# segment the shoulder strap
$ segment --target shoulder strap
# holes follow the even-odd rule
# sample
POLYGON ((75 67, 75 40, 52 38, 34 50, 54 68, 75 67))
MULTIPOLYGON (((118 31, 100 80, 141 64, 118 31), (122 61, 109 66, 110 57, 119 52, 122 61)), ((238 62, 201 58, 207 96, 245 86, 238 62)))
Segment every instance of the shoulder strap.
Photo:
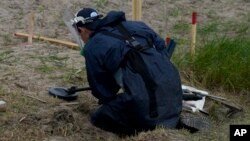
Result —
POLYGON ((145 37, 144 37, 141 33, 137 35, 140 36, 146 39, 148 45, 146 46, 142 46, 129 32, 123 25, 122 23, 121 23, 116 26, 118 30, 121 34, 121 35, 106 31, 103 31, 102 34, 113 37, 114 38, 115 38, 126 41, 127 45, 128 43, 132 49, 136 49, 138 51, 142 51, 149 48, 153 47, 153 45, 152 40, 145 37))
POLYGON ((117 25, 117 28, 122 35, 128 40, 134 39, 133 38, 129 32, 123 25, 122 23, 121 23, 117 25))
MULTIPOLYGON (((134 38, 124 26, 121 22, 120 24, 117 25, 117 27, 120 33, 125 36, 126 39, 131 40, 136 40, 134 38)), ((137 35, 139 35, 141 37, 145 38, 147 42, 149 47, 152 47, 153 46, 152 39, 148 38, 145 37, 146 33, 147 32, 142 31, 138 31, 137 33, 136 31, 137 35)))

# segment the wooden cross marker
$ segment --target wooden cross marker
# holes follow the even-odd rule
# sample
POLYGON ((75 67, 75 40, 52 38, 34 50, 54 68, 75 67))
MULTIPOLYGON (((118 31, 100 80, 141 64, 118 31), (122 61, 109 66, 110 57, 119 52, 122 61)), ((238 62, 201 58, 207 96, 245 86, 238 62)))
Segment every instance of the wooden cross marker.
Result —
POLYGON ((34 13, 32 10, 29 17, 28 31, 29 35, 28 38, 28 43, 31 44, 32 44, 32 40, 34 29, 34 13))

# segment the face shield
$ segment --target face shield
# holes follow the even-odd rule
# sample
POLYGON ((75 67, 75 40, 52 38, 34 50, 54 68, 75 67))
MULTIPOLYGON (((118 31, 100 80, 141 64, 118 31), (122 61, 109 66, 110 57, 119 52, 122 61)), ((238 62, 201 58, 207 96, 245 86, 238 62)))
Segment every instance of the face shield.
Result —
POLYGON ((74 15, 73 13, 68 10, 67 9, 64 13, 63 18, 63 20, 66 25, 73 36, 74 39, 80 47, 82 49, 84 47, 84 43, 83 40, 82 40, 76 25, 78 22, 82 22, 83 25, 89 23, 93 22, 93 21, 102 17, 103 16, 97 13, 98 12, 93 12, 89 15, 90 17, 85 18, 80 16, 76 16, 77 14, 74 15))
POLYGON ((68 28, 68 29, 71 33, 74 39, 80 47, 81 48, 85 47, 84 46, 84 43, 81 38, 77 29, 76 24, 71 20, 75 18, 74 14, 72 13, 68 10, 67 9, 64 13, 63 18, 64 23, 65 23, 68 28))

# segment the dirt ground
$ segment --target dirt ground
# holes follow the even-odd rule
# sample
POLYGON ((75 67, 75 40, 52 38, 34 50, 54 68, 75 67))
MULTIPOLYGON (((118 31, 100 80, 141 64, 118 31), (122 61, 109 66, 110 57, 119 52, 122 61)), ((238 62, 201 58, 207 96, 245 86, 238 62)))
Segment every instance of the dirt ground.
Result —
MULTIPOLYGON (((59 0, 40 0, 0 0, 0 7, 0 100, 7 101, 7 108, 6 112, 0 112, 0 140, 42 140, 46 141, 81 140, 164 140, 187 140, 184 136, 187 131, 166 130, 160 129, 156 132, 142 133, 135 137, 121 138, 111 133, 106 132, 92 126, 89 121, 89 114, 98 107, 96 99, 88 92, 82 92, 74 103, 68 103, 59 99, 54 98, 48 95, 48 90, 50 87, 57 86, 69 87, 74 85, 80 87, 88 85, 85 72, 84 58, 80 54, 78 50, 73 50, 60 45, 57 45, 46 42, 36 41, 32 44, 28 44, 26 39, 12 36, 16 32, 27 32, 29 13, 34 10, 35 16, 35 29, 34 33, 37 35, 60 39, 74 42, 71 35, 64 24, 62 19, 62 15, 66 8, 76 11, 83 7, 94 7, 104 14, 111 10, 121 10, 126 12, 127 19, 131 19, 132 14, 131 9, 131 0, 84 0, 80 1, 76 0, 59 0)), ((191 20, 190 18, 193 10, 198 12, 198 20, 200 27, 215 20, 228 21, 244 21, 249 14, 250 0, 208 0, 204 1, 190 0, 143 0, 143 13, 142 20, 163 36, 169 35, 178 38, 190 38, 189 32, 172 30, 180 23, 185 23, 190 24, 191 20)), ((190 43, 183 43, 182 47, 188 47, 190 43)), ((217 94, 221 94, 218 89, 217 94)))

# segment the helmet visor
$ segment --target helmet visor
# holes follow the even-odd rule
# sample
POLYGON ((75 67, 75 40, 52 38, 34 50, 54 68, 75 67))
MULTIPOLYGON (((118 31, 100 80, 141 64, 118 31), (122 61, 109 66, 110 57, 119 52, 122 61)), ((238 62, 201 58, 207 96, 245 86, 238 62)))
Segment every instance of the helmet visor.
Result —
POLYGON ((84 43, 81 38, 77 29, 76 25, 74 21, 75 17, 73 13, 68 10, 67 9, 64 13, 63 18, 64 23, 65 23, 68 28, 68 29, 71 33, 74 39, 80 47, 81 48, 85 47, 84 46, 84 43))

